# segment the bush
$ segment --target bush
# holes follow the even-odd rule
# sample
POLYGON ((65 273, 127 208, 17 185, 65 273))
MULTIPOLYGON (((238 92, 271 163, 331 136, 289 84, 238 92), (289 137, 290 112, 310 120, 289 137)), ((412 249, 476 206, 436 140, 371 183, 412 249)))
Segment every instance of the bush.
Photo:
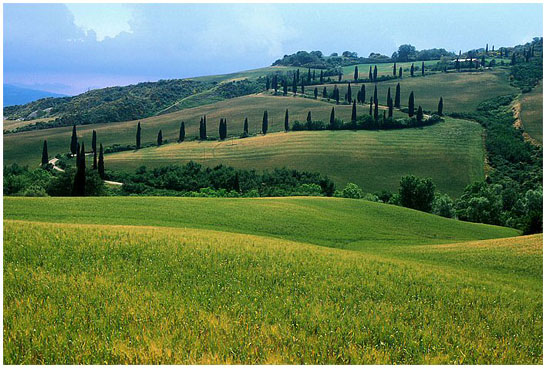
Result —
POLYGON ((433 199, 434 201, 435 186, 430 178, 424 179, 420 179, 412 175, 402 177, 400 184, 400 188, 399 192, 400 196, 400 202, 402 206, 426 212, 431 212, 433 199))
POLYGON ((356 184, 352 183, 348 183, 344 189, 340 192, 337 192, 337 196, 345 198, 360 199, 364 198, 364 194, 362 189, 356 184))
POLYGON ((456 215, 453 201, 448 195, 444 194, 436 195, 432 204, 432 213, 443 217, 450 218, 455 218, 456 215))

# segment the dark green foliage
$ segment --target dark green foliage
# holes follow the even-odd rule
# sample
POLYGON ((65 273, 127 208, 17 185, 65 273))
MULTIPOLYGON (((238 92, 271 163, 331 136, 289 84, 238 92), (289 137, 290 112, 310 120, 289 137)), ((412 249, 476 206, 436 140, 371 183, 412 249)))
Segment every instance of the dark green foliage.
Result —
POLYGON ((377 123, 379 115, 378 108, 378 104, 379 103, 375 102, 374 107, 374 119, 377 123))
POLYGON ((408 116, 413 118, 415 110, 414 105, 414 95, 413 91, 412 91, 409 96, 408 107, 408 116))
POLYGON ((389 98, 388 103, 388 116, 389 118, 393 118, 393 102, 392 98, 389 98))
POLYGON ((440 97, 440 100, 439 100, 437 112, 439 116, 443 116, 443 99, 444 98, 440 97))
POLYGON ((284 128, 285 132, 288 132, 289 130, 289 114, 288 109, 286 109, 285 114, 284 124, 284 128))
POLYGON ((387 96, 386 100, 387 104, 388 105, 391 98, 391 94, 390 87, 389 87, 387 92, 387 96))
POLYGON ((374 86, 374 91, 373 100, 375 104, 378 104, 378 98, 377 89, 377 85, 374 86))
POLYGON ((393 77, 396 77, 397 72, 396 61, 393 65, 393 77))
POLYGON ((327 88, 325 87, 323 87, 322 96, 323 98, 327 98, 328 97, 327 92, 327 88))
POLYGON ((348 103, 351 103, 352 101, 352 92, 350 82, 348 84, 347 93, 347 97, 346 99, 348 103))
POLYGON ((270 88, 270 81, 269 77, 270 76, 266 77, 266 90, 267 92, 270 88))
POLYGON ((309 111, 306 119, 307 123, 313 122, 312 121, 311 111, 309 111))
POLYGON ((421 106, 419 104, 416 117, 417 121, 417 122, 421 123, 423 120, 423 111, 421 106))
POLYGON ((371 116, 373 112, 373 97, 370 97, 369 110, 369 115, 371 116))
POLYGON ((320 72, 320 84, 323 84, 324 82, 324 74, 322 69, 320 72))
POLYGON ((363 103, 363 105, 366 101, 366 91, 364 82, 361 86, 360 94, 361 98, 361 103, 363 103))
POLYGON ((47 140, 44 140, 42 153, 42 157, 41 162, 42 166, 47 166, 49 161, 48 151, 47 146, 47 140))
POLYGON ((374 82, 377 82, 377 76, 378 70, 377 72, 377 67, 375 64, 373 74, 373 78, 374 82))
POLYGON ((78 141, 77 136, 76 127, 74 124, 73 127, 71 139, 70 150, 73 156, 74 155, 78 153, 78 141))
POLYGON ((161 146, 163 142, 162 131, 161 129, 160 129, 157 136, 157 146, 161 146))
POLYGON ((98 169, 98 173, 101 179, 105 179, 105 175, 104 156, 104 152, 102 144, 100 144, 99 152, 98 169))
POLYGON ((400 197, 400 202, 402 206, 426 212, 431 212, 435 191, 435 186, 430 178, 422 179, 416 177, 412 175, 401 177, 399 193, 400 197))
POLYGON ((314 89, 314 98, 317 99, 318 95, 318 89, 316 86, 314 89))
POLYGON ((354 80, 357 81, 358 79, 359 74, 358 70, 358 66, 355 66, 354 75, 354 80))
POLYGON ((93 153, 93 164, 92 168, 93 170, 97 170, 98 166, 98 161, 97 163, 98 155, 96 151, 94 152, 93 153))
POLYGON ((268 126, 268 114, 267 109, 265 112, 264 110, 262 125, 262 132, 264 135, 267 134, 268 126))
POLYGON ((305 89, 303 80, 302 79, 301 86, 301 90, 302 96, 305 92, 305 89))
POLYGON ((402 67, 399 68, 398 78, 402 78, 402 67))
POLYGON ((272 83, 272 87, 274 90, 276 96, 278 89, 278 76, 276 73, 273 77, 272 83))
POLYGON ((219 128, 219 136, 220 140, 225 140, 227 137, 227 119, 220 119, 219 128))
POLYGON ((335 111, 333 106, 331 111, 330 118, 330 122, 329 120, 330 126, 334 126, 335 122, 335 111))
POLYGON ((137 126, 136 141, 136 149, 140 149, 141 147, 141 126, 139 121, 137 126))
POLYGON ((85 162, 85 152, 84 143, 82 143, 80 152, 79 152, 77 157, 76 172, 72 189, 72 196, 85 196, 86 167, 85 162))
POLYGON ((351 116, 351 120, 352 122, 356 122, 357 118, 357 112, 356 105, 356 101, 353 101, 352 112, 351 116))
POLYGON ((248 119, 249 118, 245 117, 243 128, 243 136, 248 136, 249 134, 249 130, 248 132, 249 127, 248 123, 248 119))
POLYGON ((421 67, 421 73, 423 77, 425 74, 425 64, 423 61, 421 67))
POLYGON ((370 66, 369 70, 369 74, 368 79, 371 81, 369 82, 373 81, 373 78, 372 67, 370 66))
POLYGON ((398 83, 396 87, 395 94, 394 106, 397 108, 400 108, 401 106, 400 88, 400 83, 398 83))
POLYGON ((184 141, 185 137, 185 123, 182 121, 180 125, 179 131, 179 135, 178 140, 179 143, 184 141))
POLYGON ((414 77, 414 65, 413 62, 410 68, 410 76, 413 77, 414 77))
POLYGON ((284 79, 282 83, 283 89, 283 95, 286 96, 287 94, 287 90, 288 92, 287 87, 288 89, 287 85, 287 81, 285 80, 284 79))
POLYGON ((204 117, 200 119, 199 135, 199 139, 202 140, 207 140, 206 121, 206 116, 204 116, 204 117))
POLYGON ((93 130, 92 133, 92 151, 95 152, 97 151, 96 143, 97 141, 97 135, 95 130, 93 130))

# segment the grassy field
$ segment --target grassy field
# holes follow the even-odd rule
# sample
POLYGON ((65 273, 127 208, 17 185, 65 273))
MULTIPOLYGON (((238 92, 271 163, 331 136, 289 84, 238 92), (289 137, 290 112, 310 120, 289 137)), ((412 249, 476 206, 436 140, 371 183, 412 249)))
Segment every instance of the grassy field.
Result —
POLYGON ((280 133, 222 142, 187 142, 105 155, 105 167, 115 170, 133 170, 142 165, 151 167, 169 164, 182 164, 191 160, 210 166, 222 164, 240 168, 270 169, 283 166, 301 170, 317 171, 327 175, 341 188, 348 182, 358 183, 365 191, 373 192, 385 189, 397 192, 400 179, 403 175, 414 174, 423 177, 431 177, 441 191, 453 195, 459 195, 467 184, 484 178, 483 161, 482 129, 478 124, 446 117, 445 122, 424 128, 386 131, 333 131, 280 133))
POLYGON ((318 198, 245 199, 160 198, 4 198, 4 363, 8 364, 239 363, 379 363, 540 364, 542 360, 542 235, 535 236, 475 241, 517 235, 516 230, 450 220, 402 208, 358 200, 318 198))
MULTIPOLYGON (((313 118, 317 120, 329 121, 330 112, 333 105, 325 102, 289 96, 285 97, 277 97, 259 94, 222 101, 214 104, 202 106, 140 120, 142 128, 142 143, 156 142, 158 131, 162 129, 163 139, 174 141, 178 138, 180 122, 184 120, 186 127, 186 136, 190 138, 198 136, 199 120, 203 115, 207 115, 207 132, 210 137, 218 137, 218 127, 220 118, 228 118, 228 135, 238 136, 242 133, 244 118, 249 117, 249 130, 251 134, 261 131, 261 127, 264 109, 268 111, 269 117, 269 131, 273 132, 283 130, 285 109, 289 109, 291 122, 297 119, 304 122, 308 112, 312 111, 313 118)), ((72 127, 57 128, 31 131, 14 134, 4 135, 4 165, 16 162, 23 165, 37 166, 40 162, 43 140, 47 139, 49 153, 51 157, 59 153, 63 154, 69 151, 70 140, 72 127)), ((87 125, 77 127, 79 139, 84 141, 89 148, 91 142, 92 130, 97 130, 98 142, 108 146, 115 144, 135 144, 135 140, 137 121, 87 125)), ((336 114, 339 118, 350 120, 352 107, 348 105, 336 106, 336 114)), ((368 113, 368 107, 359 106, 358 114, 368 113)))
MULTIPOLYGON (((421 105, 425 110, 436 111, 440 95, 444 101, 444 112, 469 112, 474 111, 480 102, 492 97, 518 93, 518 89, 510 86, 508 78, 508 71, 504 69, 494 69, 496 70, 481 72, 441 73, 412 78, 408 76, 404 78, 377 83, 379 104, 386 105, 387 90, 391 87, 391 95, 393 99, 397 83, 401 84, 401 103, 402 107, 407 106, 410 91, 414 92, 416 106, 421 105)), ((366 94, 367 100, 373 96, 374 84, 366 83, 366 94)), ((347 91, 347 84, 339 84, 341 99, 347 91)), ((329 94, 333 90, 334 86, 330 84, 318 86, 320 93, 325 85, 329 94)), ((352 92, 355 97, 360 88, 360 84, 351 84, 352 92)), ((309 95, 313 94, 313 89, 309 88, 305 91, 309 95)))
POLYGON ((16 120, 3 120, 3 130, 6 131, 14 130, 20 127, 25 127, 23 126, 34 124, 38 122, 45 122, 50 121, 55 119, 53 118, 42 118, 40 119, 28 120, 24 121, 16 120))
POLYGON ((521 110, 520 117, 525 131, 533 138, 542 143, 543 141, 543 83, 542 81, 529 93, 523 94, 521 100, 521 110))

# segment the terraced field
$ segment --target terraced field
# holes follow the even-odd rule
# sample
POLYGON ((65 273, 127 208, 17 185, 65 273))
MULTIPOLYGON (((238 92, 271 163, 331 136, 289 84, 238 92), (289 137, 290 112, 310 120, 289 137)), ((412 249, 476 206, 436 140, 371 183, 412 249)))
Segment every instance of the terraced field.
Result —
POLYGON ((198 198, 4 198, 4 364, 70 364, 249 363, 454 364, 541 364, 543 357, 542 336, 542 235, 497 239, 517 235, 516 230, 451 220, 403 208, 357 200, 329 198, 212 199, 198 198))
POLYGON ((543 142, 543 83, 542 81, 530 92, 522 95, 521 100, 521 107, 520 118, 521 118, 524 130, 534 139, 541 143, 543 142))
POLYGON ((142 165, 151 167, 169 164, 181 164, 192 160, 212 167, 221 164, 247 169, 252 168, 260 170, 281 167, 320 172, 330 177, 339 186, 343 186, 348 182, 355 182, 366 191, 372 192, 386 189, 397 192, 400 179, 403 175, 412 174, 424 177, 431 177, 441 191, 453 195, 459 195, 466 185, 474 181, 483 179, 484 152, 482 142, 482 129, 478 124, 446 117, 445 122, 423 128, 386 131, 332 131, 279 133, 221 142, 186 142, 106 155, 105 162, 107 167, 116 170, 133 170, 142 165))

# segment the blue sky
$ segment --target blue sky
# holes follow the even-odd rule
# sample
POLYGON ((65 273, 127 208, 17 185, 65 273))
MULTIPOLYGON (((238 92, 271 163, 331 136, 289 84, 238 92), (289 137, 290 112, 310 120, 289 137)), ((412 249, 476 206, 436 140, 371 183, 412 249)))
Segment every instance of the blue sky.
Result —
POLYGON ((75 94, 94 88, 170 78, 179 78, 244 70, 270 65, 276 59, 299 50, 320 50, 327 54, 349 50, 364 56, 376 51, 390 56, 400 44, 410 43, 419 49, 441 47, 455 51, 483 47, 487 43, 496 47, 520 44, 542 34, 542 4, 66 4, 4 4, 4 82, 67 94, 75 94))

